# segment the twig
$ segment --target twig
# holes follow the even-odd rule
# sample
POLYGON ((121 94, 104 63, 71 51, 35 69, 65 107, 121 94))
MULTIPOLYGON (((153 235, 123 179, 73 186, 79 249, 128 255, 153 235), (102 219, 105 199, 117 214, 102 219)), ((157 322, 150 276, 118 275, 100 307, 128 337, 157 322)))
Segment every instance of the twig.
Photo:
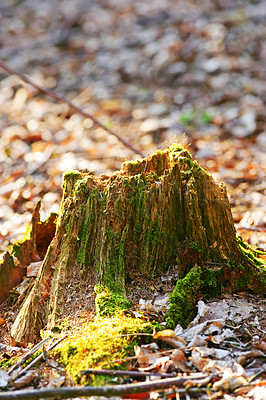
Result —
MULTIPOLYGON (((103 364, 103 366, 105 366, 117 363, 124 362, 130 360, 138 359, 140 357, 138 356, 133 356, 129 357, 121 359, 117 359, 113 361, 111 361, 107 363, 103 364)), ((156 352, 151 354, 153 356, 166 354, 164 353, 170 353, 174 351, 174 349, 170 349, 172 350, 166 350, 161 352, 157 352, 156 354, 156 352)))
POLYGON ((83 370, 79 372, 79 374, 84 375, 89 375, 93 374, 102 375, 117 375, 124 376, 145 377, 149 377, 154 376, 164 378, 176 377, 176 374, 166 373, 154 373, 150 372, 132 371, 112 370, 108 370, 104 369, 100 370, 92 369, 86 369, 88 370, 83 370))
MULTIPOLYGON (((138 336, 148 336, 153 337, 153 334, 146 333, 142 333, 143 332, 139 333, 132 333, 124 334, 113 336, 112 335, 112 339, 117 338, 123 337, 138 336)), ((105 340, 110 340, 110 337, 106 337, 106 338, 103 339, 105 340)))
MULTIPOLYGON (((14 377, 12 377, 12 380, 15 380, 19 378, 23 375, 29 370, 36 364, 44 357, 44 353, 41 353, 39 356, 30 363, 14 377)), ((65 335, 56 341, 57 342, 52 343, 53 339, 47 349, 47 352, 51 350, 59 344, 67 335, 65 335)))
POLYGON ((14 370, 24 362, 28 360, 33 354, 49 340, 49 338, 46 338, 44 339, 33 347, 29 352, 25 355, 14 365, 8 370, 8 374, 10 375, 14 370))
POLYGON ((144 157, 143 153, 130 144, 127 140, 123 138, 115 132, 108 128, 104 125, 98 120, 90 114, 85 111, 81 108, 77 106, 65 97, 51 90, 52 89, 45 88, 34 82, 28 77, 26 75, 15 70, 11 67, 1 61, 0 62, 0 67, 10 74, 18 76, 21 80, 37 89, 38 90, 46 94, 56 100, 66 104, 70 107, 71 110, 80 115, 86 118, 91 119, 93 123, 118 139, 123 145, 127 147, 131 150, 136 154, 141 155, 139 156, 144 157))
POLYGON ((107 397, 118 396, 122 396, 139 393, 144 393, 161 390, 173 387, 184 387, 187 385, 197 387, 209 383, 216 375, 207 375, 202 378, 204 379, 193 378, 189 376, 172 378, 131 384, 97 387, 75 387, 53 388, 43 388, 39 390, 19 390, 8 393, 0 393, 0 400, 34 400, 44 398, 53 398, 62 399, 71 398, 79 396, 103 396, 107 397))
POLYGON ((146 172, 148 161, 149 152, 146 156, 146 161, 144 171, 143 173, 145 174, 146 172))

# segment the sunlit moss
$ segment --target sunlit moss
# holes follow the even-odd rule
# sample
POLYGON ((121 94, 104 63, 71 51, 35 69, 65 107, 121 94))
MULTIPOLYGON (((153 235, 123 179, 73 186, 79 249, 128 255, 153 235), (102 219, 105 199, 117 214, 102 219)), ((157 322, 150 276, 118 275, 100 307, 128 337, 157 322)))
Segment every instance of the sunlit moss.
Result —
MULTIPOLYGON (((64 365, 69 375, 75 380, 79 380, 79 373, 81 370, 94 368, 99 369, 103 368, 118 369, 126 369, 130 361, 118 361, 109 365, 108 363, 129 357, 134 355, 134 346, 144 342, 150 341, 150 337, 138 335, 138 333, 152 333, 157 324, 153 324, 144 320, 127 316, 121 313, 115 313, 112 317, 106 318, 97 317, 90 321, 82 324, 80 326, 73 328, 72 333, 60 345, 55 348, 54 353, 64 365)), ((108 378, 99 377, 96 375, 88 379, 89 383, 95 385, 103 384, 108 378)))

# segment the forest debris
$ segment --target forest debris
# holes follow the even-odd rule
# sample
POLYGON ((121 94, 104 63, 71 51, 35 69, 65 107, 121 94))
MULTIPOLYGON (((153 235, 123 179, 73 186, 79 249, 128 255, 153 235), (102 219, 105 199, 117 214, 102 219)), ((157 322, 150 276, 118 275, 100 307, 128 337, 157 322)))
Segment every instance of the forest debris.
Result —
POLYGON ((143 347, 138 346, 134 346, 135 354, 136 356, 140 367, 143 368, 147 367, 150 364, 149 357, 146 355, 152 352, 148 349, 143 347))
POLYGON ((170 361, 171 359, 174 368, 182 372, 190 372, 191 370, 192 369, 188 367, 185 355, 183 351, 179 349, 175 349, 170 356, 170 361))
POLYGON ((154 339, 159 339, 167 343, 173 347, 175 348, 182 349, 186 348, 186 340, 185 340, 182 338, 177 336, 173 330, 167 329, 166 330, 160 331, 154 334, 154 339))
POLYGON ((0 388, 2 388, 8 385, 8 384, 10 380, 11 379, 9 375, 4 369, 0 369, 0 388))
POLYGON ((62 399, 80 396, 103 396, 107 397, 118 396, 123 396, 131 394, 143 393, 150 392, 154 390, 158 391, 161 390, 174 387, 186 387, 189 383, 189 387, 200 387, 209 383, 214 377, 213 375, 206 375, 200 374, 196 377, 196 373, 194 376, 178 377, 131 384, 97 387, 91 387, 87 386, 83 387, 64 387, 64 388, 28 390, 14 391, 10 393, 0 393, 0 400, 9 400, 13 399, 22 400, 32 400, 44 398, 55 397, 58 399, 62 399))
POLYGON ((6 324, 6 320, 4 318, 0 318, 0 326, 6 324))
POLYGON ((61 375, 57 370, 52 369, 52 370, 49 377, 49 387, 61 387, 65 381, 66 379, 65 375, 61 375))
POLYGON ((42 261, 37 261, 39 262, 33 262, 28 265, 27 270, 27 277, 36 277, 38 273, 40 267, 42 263, 42 261))
POLYGON ((38 372, 33 370, 28 370, 24 375, 19 377, 14 380, 12 380, 12 386, 13 386, 17 389, 24 388, 22 387, 29 386, 34 379, 37 378, 38 374, 38 372))
POLYGON ((121 370, 111 370, 99 369, 101 370, 93 369, 87 369, 89 370, 84 370, 80 371, 80 375, 92 375, 90 374, 108 375, 112 376, 115 375, 120 376, 141 377, 158 377, 156 378, 162 377, 160 378, 169 377, 174 377, 175 375, 176 374, 166 373, 147 372, 130 370, 125 371, 121 370))
MULTIPOLYGON (((55 338, 50 339, 50 343, 47 348, 45 353, 45 351, 38 356, 32 361, 24 368, 21 370, 16 371, 15 369, 11 369, 12 377, 12 381, 17 379, 21 377, 26 373, 44 357, 45 359, 45 354, 49 352, 65 339, 67 335, 63 335, 63 336, 53 343, 54 339, 55 338)), ((41 345, 47 341, 45 338, 41 343, 42 344, 38 344, 34 347, 35 351, 34 352, 39 349, 41 345)))
POLYGON ((44 346, 44 344, 48 342, 49 338, 46 338, 37 344, 15 364, 8 370, 8 373, 9 375, 13 373, 19 366, 30 358, 31 358, 34 353, 40 349, 40 347, 44 346))
POLYGON ((228 390, 232 391, 239 387, 244 386, 248 384, 248 381, 245 375, 245 371, 242 366, 238 365, 240 364, 235 363, 233 367, 226 367, 223 371, 222 379, 221 379, 213 384, 214 391, 215 390, 222 390, 226 391, 228 390))
POLYGON ((171 363, 169 357, 170 356, 159 356, 159 357, 155 359, 154 363, 145 367, 139 368, 139 371, 147 372, 150 371, 156 371, 156 372, 160 371, 164 373, 168 371, 171 363))

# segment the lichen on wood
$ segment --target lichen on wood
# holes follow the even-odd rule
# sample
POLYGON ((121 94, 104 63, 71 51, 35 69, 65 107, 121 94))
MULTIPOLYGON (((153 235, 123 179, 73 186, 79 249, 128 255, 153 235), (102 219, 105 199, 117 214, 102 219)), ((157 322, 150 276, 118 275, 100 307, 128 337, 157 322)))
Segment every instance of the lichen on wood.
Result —
MULTIPOLYGON (((137 273, 148 279, 167 271, 170 266, 176 266, 181 280, 191 271, 199 271, 200 280, 193 294, 193 299, 202 293, 215 295, 221 290, 251 289, 259 292, 266 288, 261 279, 264 271, 262 264, 255 255, 253 259, 247 255, 237 238, 226 190, 223 184, 218 185, 211 176, 194 161, 188 150, 179 144, 174 144, 165 150, 161 150, 143 159, 124 163, 120 171, 97 178, 79 171, 69 171, 64 174, 63 195, 55 236, 47 253, 33 289, 23 306, 12 329, 12 335, 18 339, 33 341, 39 328, 39 322, 52 326, 63 310, 65 290, 69 277, 74 270, 78 269, 85 276, 93 275, 98 284, 112 293, 108 299, 125 307, 128 303, 121 299, 126 297, 126 281, 137 273), (33 312, 36 297, 40 299, 44 286, 49 295, 38 308, 37 314, 33 312), (34 336, 28 328, 30 318, 34 336)), ((179 298, 177 288, 172 297, 172 305, 168 320, 175 324, 180 316, 175 311, 186 300, 179 298)), ((98 295, 104 296, 101 290, 98 295)))

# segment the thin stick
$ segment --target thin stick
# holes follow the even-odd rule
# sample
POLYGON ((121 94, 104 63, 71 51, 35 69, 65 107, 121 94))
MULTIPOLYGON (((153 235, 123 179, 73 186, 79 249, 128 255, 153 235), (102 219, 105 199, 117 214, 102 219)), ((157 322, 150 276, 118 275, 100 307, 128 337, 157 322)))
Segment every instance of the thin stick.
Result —
MULTIPOLYGON (((112 364, 123 362, 130 360, 138 359, 140 357, 138 356, 133 356, 129 357, 121 359, 117 359, 113 361, 111 361, 107 363, 103 364, 103 366, 111 365, 112 364)), ((150 355, 154 356, 158 355, 162 355, 173 352, 175 350, 173 349, 169 350, 167 350, 160 352, 151 353, 150 355)))
MULTIPOLYGON (((148 336, 153 337, 153 334, 145 333, 127 333, 129 334, 124 334, 113 336, 111 337, 112 339, 117 338, 123 337, 138 336, 148 336)), ((110 337, 109 337, 108 337, 103 340, 110 340, 110 337)))
POLYGON ((148 161, 149 152, 146 156, 146 161, 144 171, 143 173, 145 174, 146 172, 148 161))
MULTIPOLYGON (((39 356, 30 363, 14 377, 12 379, 13 381, 21 377, 44 357, 44 353, 41 353, 39 356)), ((51 350, 55 347, 63 340, 64 340, 67 335, 65 335, 63 336, 55 342, 53 344, 52 342, 54 338, 51 339, 51 343, 49 345, 47 349, 47 352, 51 350)))
POLYGON ((39 348, 43 346, 49 339, 50 338, 46 338, 44 339, 33 347, 29 352, 25 355, 14 365, 8 370, 8 374, 10 375, 14 370, 24 362, 28 360, 35 352, 39 350, 39 348))
POLYGON ((102 375, 117 375, 122 376, 143 377, 149 377, 154 376, 164 378, 176 377, 176 374, 166 373, 161 373, 134 371, 111 370, 101 369, 102 370, 90 369, 86 369, 88 370, 83 370, 79 372, 79 374, 84 375, 89 375, 93 374, 102 375))
POLYGON ((184 387, 189 384, 190 387, 196 387, 208 384, 216 375, 207 375, 200 379, 196 379, 188 376, 172 378, 161 380, 157 380, 133 384, 117 385, 113 386, 93 387, 86 386, 84 387, 74 387, 52 388, 43 388, 39 390, 18 390, 7 393, 0 393, 0 400, 35 400, 43 398, 51 398, 62 399, 71 398, 79 396, 103 396, 107 397, 118 396, 122 396, 139 393, 144 393, 161 390, 173 387, 184 387))
POLYGON ((67 104, 71 110, 80 115, 84 117, 92 120, 95 125, 101 128, 110 134, 116 137, 123 145, 127 147, 131 150, 136 154, 141 155, 139 156, 144 157, 143 153, 130 144, 127 140, 123 138, 115 132, 105 126, 98 120, 90 114, 85 111, 81 108, 77 106, 65 97, 62 95, 60 95, 50 89, 42 87, 34 82, 28 77, 26 75, 15 70, 11 67, 1 61, 0 62, 0 67, 10 74, 18 76, 21 80, 28 84, 32 86, 36 89, 46 94, 56 100, 63 103, 67 104))

